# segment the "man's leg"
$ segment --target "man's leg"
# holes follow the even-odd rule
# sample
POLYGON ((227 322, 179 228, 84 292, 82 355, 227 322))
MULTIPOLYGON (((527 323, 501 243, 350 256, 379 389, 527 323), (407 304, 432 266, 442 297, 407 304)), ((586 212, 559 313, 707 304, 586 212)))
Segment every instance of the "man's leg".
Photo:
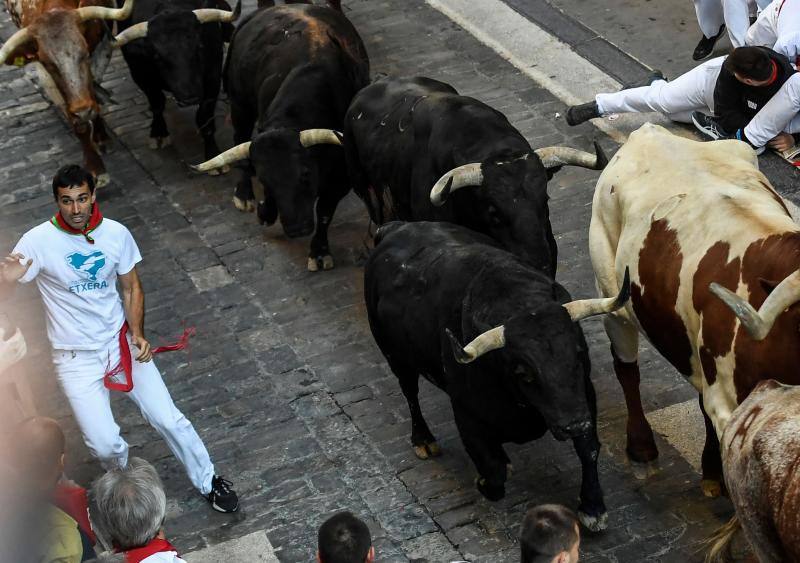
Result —
POLYGON ((53 361, 60 385, 69 402, 86 444, 91 453, 98 458, 106 470, 127 466, 128 444, 121 436, 119 427, 114 420, 110 405, 109 390, 102 384, 106 367, 97 351, 83 351, 53 350, 53 361))
POLYGON ((796 118, 800 109, 800 73, 794 73, 781 88, 745 127, 744 132, 747 141, 755 147, 764 146, 782 131, 792 132, 792 128, 800 124, 796 118))
POLYGON ((748 0, 722 0, 724 18, 729 37, 733 47, 739 47, 745 45, 745 38, 750 25, 748 0))
POLYGON ((194 486, 205 496, 211 491, 214 468, 206 448, 190 422, 176 407, 154 362, 141 363, 133 360, 133 374, 134 388, 128 395, 139 407, 144 417, 158 432, 162 436, 173 453, 184 466, 188 476, 194 486))
POLYGON ((748 28, 745 38, 745 44, 751 46, 766 46, 772 48, 778 38, 777 21, 779 7, 782 0, 778 0, 772 3, 760 13, 755 23, 748 28))
POLYGON ((694 50, 692 58, 697 61, 704 59, 712 53, 715 44, 725 29, 724 24, 725 20, 722 0, 694 0, 694 4, 699 26, 703 35, 694 50))
POLYGON ((709 104, 713 99, 713 88, 724 58, 723 56, 710 60, 669 82, 657 81, 649 86, 595 96, 599 114, 635 112, 660 112, 677 121, 687 121, 691 111, 699 109, 711 109, 709 104))

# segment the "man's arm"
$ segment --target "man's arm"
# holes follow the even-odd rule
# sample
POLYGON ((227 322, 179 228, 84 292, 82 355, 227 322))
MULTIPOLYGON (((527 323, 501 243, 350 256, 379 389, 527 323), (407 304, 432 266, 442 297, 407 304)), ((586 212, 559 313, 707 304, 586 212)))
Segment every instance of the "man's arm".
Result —
POLYGON ((151 360, 152 356, 150 344, 144 337, 144 295, 138 275, 135 267, 126 274, 117 275, 122 289, 122 297, 123 305, 128 323, 131 330, 131 338, 132 342, 140 351, 139 355, 135 359, 140 362, 147 362, 151 360))
POLYGON ((720 71, 714 93, 714 113, 717 118, 717 122, 724 132, 730 135, 734 134, 740 129, 746 126, 750 119, 745 109, 740 95, 742 84, 723 66, 720 71))

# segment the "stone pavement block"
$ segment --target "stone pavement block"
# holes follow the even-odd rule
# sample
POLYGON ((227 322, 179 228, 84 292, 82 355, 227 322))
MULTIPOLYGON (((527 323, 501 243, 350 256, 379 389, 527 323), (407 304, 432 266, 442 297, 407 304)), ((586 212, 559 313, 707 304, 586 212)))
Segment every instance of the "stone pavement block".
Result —
POLYGON ((204 549, 186 554, 183 558, 189 563, 216 563, 224 561, 247 563, 263 562, 268 563, 278 563, 278 560, 265 532, 259 531, 239 538, 211 546, 204 549))
POLYGON ((420 536, 403 543, 403 550, 411 561, 419 563, 431 562, 429 563, 454 561, 462 559, 462 556, 445 537, 437 533, 420 536))
POLYGON ((204 292, 232 284, 233 280, 223 265, 216 264, 202 269, 189 272, 189 276, 199 291, 204 292))

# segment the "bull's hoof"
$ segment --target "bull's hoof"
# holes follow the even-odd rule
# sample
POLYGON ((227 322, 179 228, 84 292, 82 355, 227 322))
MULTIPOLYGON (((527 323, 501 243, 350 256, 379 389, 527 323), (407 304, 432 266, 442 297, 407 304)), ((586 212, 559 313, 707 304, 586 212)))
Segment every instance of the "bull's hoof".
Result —
POLYGON ((645 480, 659 473, 660 471, 660 465, 657 460, 643 463, 635 461, 629 458, 628 461, 631 471, 636 479, 641 480, 645 480))
POLYGON ((478 490, 487 500, 494 502, 501 500, 505 495, 505 489, 504 485, 494 486, 488 484, 485 478, 477 477, 475 482, 478 490))
POLYGON ((149 140, 149 148, 156 150, 167 147, 171 145, 171 137, 168 135, 164 137, 151 137, 149 140))
POLYGON ((712 479, 702 479, 701 484, 701 488, 704 496, 710 498, 716 498, 723 495, 723 487, 722 483, 718 480, 712 479))
POLYGON ((324 270, 330 270, 334 268, 334 262, 332 256, 328 255, 323 255, 325 256, 309 257, 307 266, 309 271, 314 272, 319 271, 320 267, 324 270))
POLYGON ((423 460, 428 459, 431 457, 437 457, 441 455, 441 449, 437 442, 433 441, 420 445, 415 445, 414 450, 415 454, 418 458, 423 460))
POLYGON ((307 267, 308 271, 313 272, 315 272, 319 270, 319 266, 316 258, 312 257, 309 257, 307 263, 307 267))
POLYGON ((234 205, 239 211, 246 212, 253 212, 255 209, 255 200, 243 200, 234 195, 233 200, 234 205))
POLYGON ((606 529, 608 525, 608 515, 606 511, 601 514, 596 516, 592 516, 578 510, 577 515, 580 522, 585 528, 593 532, 598 532, 606 529))
POLYGON ((215 168, 208 171, 208 175, 213 176, 217 176, 221 175, 226 174, 230 171, 230 167, 227 165, 225 165, 219 168, 215 168))
POLYGON ((95 184, 95 188, 101 188, 107 186, 110 182, 110 176, 107 172, 103 172, 96 177, 95 184))

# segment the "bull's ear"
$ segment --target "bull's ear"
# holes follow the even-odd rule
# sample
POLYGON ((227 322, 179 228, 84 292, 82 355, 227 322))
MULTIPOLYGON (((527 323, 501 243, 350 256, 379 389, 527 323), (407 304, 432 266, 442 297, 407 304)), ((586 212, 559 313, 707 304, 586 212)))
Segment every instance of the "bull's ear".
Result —
POLYGON ((758 280, 761 287, 767 295, 770 295, 780 282, 773 281, 763 278, 759 278, 758 280))

